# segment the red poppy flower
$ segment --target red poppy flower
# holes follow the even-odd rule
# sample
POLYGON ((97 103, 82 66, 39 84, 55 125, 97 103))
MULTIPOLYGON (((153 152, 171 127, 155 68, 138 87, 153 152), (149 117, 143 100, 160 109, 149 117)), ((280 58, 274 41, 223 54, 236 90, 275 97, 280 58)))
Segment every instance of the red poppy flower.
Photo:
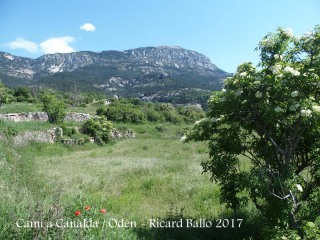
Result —
POLYGON ((78 216, 82 213, 79 211, 75 211, 75 215, 78 216))
POLYGON ((87 211, 88 211, 92 208, 89 206, 85 206, 84 210, 85 209, 87 211))
POLYGON ((106 213, 106 209, 101 209, 100 212, 102 213, 106 213))

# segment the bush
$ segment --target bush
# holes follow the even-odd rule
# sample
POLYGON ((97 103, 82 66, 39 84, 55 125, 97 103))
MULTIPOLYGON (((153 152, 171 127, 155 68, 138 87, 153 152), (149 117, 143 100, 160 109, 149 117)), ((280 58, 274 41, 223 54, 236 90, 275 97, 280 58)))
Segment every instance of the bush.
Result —
POLYGON ((138 106, 128 103, 126 103, 116 102, 112 104, 104 111, 103 112, 103 108, 98 109, 97 114, 102 114, 106 116, 109 120, 118 122, 129 123, 142 123, 146 121, 146 117, 144 113, 142 112, 142 108, 138 106))
POLYGON ((14 94, 13 95, 17 98, 15 99, 19 102, 29 101, 27 102, 34 102, 35 99, 34 98, 32 95, 31 89, 27 87, 18 87, 18 88, 14 90, 14 94))
POLYGON ((96 111, 96 115, 101 116, 105 115, 106 113, 106 107, 102 106, 101 106, 99 107, 98 107, 96 111))
POLYGON ((47 93, 43 94, 41 99, 42 101, 44 106, 43 107, 44 111, 47 113, 49 122, 54 124, 58 124, 62 123, 66 115, 65 108, 66 110, 66 107, 63 100, 58 99, 56 95, 52 93, 47 93))
POLYGON ((77 132, 77 130, 73 127, 68 127, 64 124, 63 124, 60 126, 63 131, 63 135, 70 137, 76 134, 77 132))
POLYGON ((148 121, 153 122, 160 122, 164 120, 163 114, 162 116, 159 112, 158 112, 151 108, 149 108, 145 110, 146 117, 148 121))
POLYGON ((98 116, 94 118, 91 118, 84 123, 81 128, 81 132, 95 138, 96 142, 101 145, 110 141, 111 137, 112 123, 109 121, 104 117, 98 117, 98 116))
POLYGON ((184 121, 187 123, 194 123, 196 121, 205 117, 204 111, 201 109, 195 106, 186 106, 188 107, 183 107, 179 109, 178 110, 181 115, 183 115, 184 121))

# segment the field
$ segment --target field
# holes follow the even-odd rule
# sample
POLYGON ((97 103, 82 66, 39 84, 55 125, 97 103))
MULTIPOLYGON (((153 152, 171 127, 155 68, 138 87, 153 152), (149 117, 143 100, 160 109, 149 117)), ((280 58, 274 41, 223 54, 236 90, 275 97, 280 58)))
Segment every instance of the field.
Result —
POLYGON ((117 128, 131 128, 137 133, 136 138, 117 140, 103 146, 92 144, 67 146, 60 144, 38 143, 34 142, 22 147, 14 146, 11 141, 12 137, 6 129, 10 128, 22 133, 28 129, 43 129, 53 126, 47 123, 16 123, 2 121, 0 125, 1 134, 0 173, 0 188, 3 193, 0 197, 0 225, 4 227, 0 231, 0 239, 242 239, 254 234, 252 227, 254 221, 252 212, 250 217, 245 213, 251 210, 249 205, 243 212, 235 214, 226 210, 225 206, 219 202, 219 186, 211 182, 209 174, 202 174, 201 162, 209 159, 206 143, 184 143, 179 140, 185 129, 190 129, 192 125, 175 125, 167 123, 157 124, 116 124, 117 128), (182 221, 184 228, 166 228, 160 227, 150 228, 150 219, 162 221, 182 221), (215 228, 221 218, 235 219, 245 219, 240 227, 215 228), (203 219, 213 223, 213 227, 186 228, 187 221, 203 219), (85 218, 97 222, 97 227, 69 227, 70 222, 83 222, 85 218), (121 225, 113 228, 108 225, 110 220, 121 225), (124 222, 134 224, 126 227, 121 226, 124 222), (76 211, 82 212, 79 216, 74 215, 76 211), (106 213, 101 213, 100 209, 106 209, 106 213), (66 225, 60 226, 62 219, 66 225), (51 222, 53 226, 47 226, 51 222))

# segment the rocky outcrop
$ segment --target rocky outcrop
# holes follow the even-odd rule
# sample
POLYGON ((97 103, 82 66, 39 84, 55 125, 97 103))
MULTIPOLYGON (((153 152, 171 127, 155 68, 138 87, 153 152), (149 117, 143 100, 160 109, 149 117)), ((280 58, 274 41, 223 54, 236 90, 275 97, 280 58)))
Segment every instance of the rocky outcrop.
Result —
POLYGON ((100 53, 85 51, 81 52, 65 53, 47 54, 35 59, 14 56, 8 53, 0 52, 0 73, 13 77, 29 79, 38 79, 45 76, 63 72, 71 72, 83 67, 91 65, 101 65, 106 67, 111 66, 120 70, 132 70, 137 67, 141 72, 150 73, 150 71, 157 72, 169 73, 168 68, 179 69, 192 69, 198 71, 205 70, 210 76, 210 70, 212 75, 221 71, 216 65, 212 64, 209 58, 204 55, 197 52, 178 47, 162 46, 158 47, 147 47, 132 49, 124 51, 104 51, 100 53))

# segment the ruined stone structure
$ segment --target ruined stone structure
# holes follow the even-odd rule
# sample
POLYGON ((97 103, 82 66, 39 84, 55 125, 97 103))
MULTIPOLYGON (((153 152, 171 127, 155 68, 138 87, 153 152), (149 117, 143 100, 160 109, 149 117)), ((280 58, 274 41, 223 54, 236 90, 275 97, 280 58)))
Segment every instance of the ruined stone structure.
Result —
POLYGON ((123 131, 118 130, 114 128, 113 128, 111 133, 111 137, 114 138, 118 139, 123 138, 135 138, 136 134, 130 129, 123 131))
MULTIPOLYGON (((39 121, 43 122, 48 121, 48 117, 46 113, 44 112, 24 112, 20 113, 16 113, 0 114, 0 119, 3 119, 12 121, 16 122, 29 121, 39 121)), ((91 116, 89 114, 81 113, 69 112, 71 113, 67 113, 67 115, 65 118, 66 121, 73 121, 80 122, 88 120, 91 116)))
POLYGON ((56 142, 58 136, 62 136, 62 129, 60 128, 54 128, 46 131, 28 131, 21 133, 20 133, 13 137, 13 140, 14 144, 21 146, 25 145, 29 142, 31 141, 40 142, 45 142, 52 143, 56 142))
MULTIPOLYGON (((15 145, 23 146, 27 144, 31 141, 39 142, 43 142, 54 143, 58 141, 62 142, 62 143, 71 145, 76 144, 83 144, 87 142, 91 143, 95 143, 95 139, 91 137, 79 139, 62 139, 63 135, 63 131, 62 128, 56 127, 58 128, 53 128, 46 131, 28 131, 21 133, 20 133, 13 137, 13 141, 15 145)), ((116 129, 112 129, 111 136, 112 138, 119 139, 134 138, 137 136, 136 135, 131 129, 123 131, 120 131, 116 129)))

